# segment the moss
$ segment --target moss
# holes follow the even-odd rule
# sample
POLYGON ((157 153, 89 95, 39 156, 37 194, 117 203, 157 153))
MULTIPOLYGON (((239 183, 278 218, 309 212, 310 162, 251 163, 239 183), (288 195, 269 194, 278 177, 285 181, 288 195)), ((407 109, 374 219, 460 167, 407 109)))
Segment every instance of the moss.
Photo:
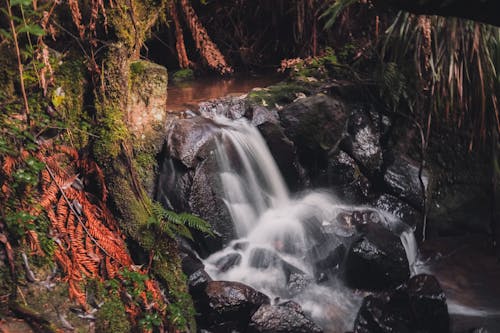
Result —
POLYGON ((130 332, 131 328, 130 324, 128 321, 126 312, 123 304, 117 296, 113 296, 106 301, 97 313, 96 320, 95 324, 96 332, 105 333, 126 333, 130 332))
POLYGON ((194 80, 194 73, 192 69, 181 69, 181 70, 174 72, 172 76, 172 81, 176 83, 187 82, 185 81, 190 81, 194 80))
POLYGON ((310 94, 312 87, 306 84, 290 81, 285 81, 271 86, 267 88, 261 89, 255 89, 251 91, 248 95, 248 100, 252 103, 267 106, 273 107, 277 104, 287 104, 291 102, 297 98, 298 94, 304 93, 305 94, 310 94))

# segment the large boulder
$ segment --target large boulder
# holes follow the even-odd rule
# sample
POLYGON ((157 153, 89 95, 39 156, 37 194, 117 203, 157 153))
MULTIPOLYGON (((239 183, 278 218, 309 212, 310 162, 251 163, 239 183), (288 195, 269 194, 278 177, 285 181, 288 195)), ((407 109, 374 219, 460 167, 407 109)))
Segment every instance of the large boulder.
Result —
POLYGON ((248 333, 319 333, 324 331, 303 313, 301 307, 296 303, 292 302, 288 302, 281 305, 262 305, 254 314, 251 319, 248 329, 248 333))
POLYGON ((301 164, 313 175, 317 175, 322 172, 326 172, 327 164, 327 153, 337 145, 344 135, 345 126, 348 116, 348 107, 341 101, 323 94, 318 94, 310 97, 303 98, 283 108, 280 112, 281 123, 285 130, 286 135, 295 143, 301 164))
POLYGON ((371 205, 379 209, 392 215, 406 225, 412 228, 419 226, 422 220, 422 214, 417 210, 408 204, 404 202, 400 199, 391 195, 387 194, 382 194, 372 201, 371 205))
POLYGON ((437 280, 431 275, 422 274, 415 276, 409 281, 407 285, 402 285, 391 291, 367 296, 364 300, 358 312, 354 325, 353 333, 387 333, 391 332, 406 333, 447 333, 450 331, 449 322, 449 316, 445 296, 437 280))
POLYGON ((407 284, 407 291, 409 298, 409 303, 414 315, 416 328, 421 331, 432 333, 444 333, 449 331, 450 327, 450 322, 446 300, 446 297, 438 281, 433 275, 422 274, 413 277, 407 284))
POLYGON ((194 117, 190 118, 173 120, 169 126, 166 144, 168 156, 182 162, 186 167, 191 168, 195 167, 199 161, 207 157, 210 150, 209 144, 212 143, 219 130, 212 120, 201 117, 194 117))
MULTIPOLYGON (((389 164, 386 170, 383 178, 389 192, 407 202, 413 206, 419 208, 419 209, 423 207, 424 195, 419 173, 420 167, 419 163, 403 156, 398 155, 393 158, 393 162, 389 164)), ((426 192, 429 181, 429 176, 426 170, 422 170, 422 181, 426 192)))
POLYGON ((351 245, 347 253, 344 270, 344 276, 347 283, 351 287, 369 290, 384 290, 398 285, 405 282, 410 276, 409 264, 405 250, 401 242, 400 238, 384 227, 380 224, 368 223, 361 227, 361 234, 351 245))
POLYGON ((241 330, 247 327, 251 318, 260 306, 270 303, 270 299, 265 295, 244 284, 238 282, 222 281, 210 281, 207 285, 204 291, 204 295, 195 301, 195 306, 199 314, 199 320, 203 328, 217 328, 217 332, 232 332, 232 330, 241 330))
POLYGON ((357 107, 352 112, 348 121, 348 138, 344 142, 346 150, 363 168, 368 174, 377 174, 381 169, 383 162, 383 156, 380 141, 380 134, 367 111, 365 111, 363 107, 357 107))

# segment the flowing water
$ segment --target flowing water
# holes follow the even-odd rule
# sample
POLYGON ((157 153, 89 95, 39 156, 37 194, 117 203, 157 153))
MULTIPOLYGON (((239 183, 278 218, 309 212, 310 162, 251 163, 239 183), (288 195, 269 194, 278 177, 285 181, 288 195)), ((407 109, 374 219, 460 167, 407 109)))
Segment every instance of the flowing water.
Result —
POLYGON ((238 237, 223 250, 212 255, 205 260, 207 272, 216 280, 226 280, 243 282, 267 294, 276 303, 290 299, 297 301, 314 320, 332 332, 344 331, 352 328, 353 321, 364 295, 346 288, 335 275, 319 277, 313 264, 325 257, 341 245, 346 244, 355 234, 354 226, 336 219, 340 213, 354 209, 373 210, 390 229, 403 231, 401 237, 411 263, 416 261, 416 244, 412 231, 406 228, 401 229, 401 224, 394 216, 365 207, 352 207, 344 205, 330 193, 323 191, 311 191, 291 196, 275 162, 264 140, 257 129, 249 124, 245 119, 231 120, 218 116, 211 116, 220 127, 221 134, 217 140, 216 153, 219 169, 218 175, 224 190, 223 199, 231 215, 238 237))

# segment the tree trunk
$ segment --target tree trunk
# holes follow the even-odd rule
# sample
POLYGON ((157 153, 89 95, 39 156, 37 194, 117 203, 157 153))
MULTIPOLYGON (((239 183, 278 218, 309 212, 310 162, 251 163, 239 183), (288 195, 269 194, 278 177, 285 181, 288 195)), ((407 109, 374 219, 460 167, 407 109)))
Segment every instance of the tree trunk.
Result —
POLYGON ((173 0, 169 5, 169 11, 174 23, 175 28, 176 40, 176 47, 179 65, 180 68, 184 69, 190 67, 190 62, 188 58, 185 46, 183 34, 183 30, 180 23, 177 11, 175 2, 173 0))
POLYGON ((210 38, 204 26, 203 26, 193 8, 188 0, 180 0, 181 6, 187 23, 190 29, 197 48, 209 67, 217 71, 223 75, 232 73, 233 71, 232 67, 228 65, 224 57, 214 42, 210 38))

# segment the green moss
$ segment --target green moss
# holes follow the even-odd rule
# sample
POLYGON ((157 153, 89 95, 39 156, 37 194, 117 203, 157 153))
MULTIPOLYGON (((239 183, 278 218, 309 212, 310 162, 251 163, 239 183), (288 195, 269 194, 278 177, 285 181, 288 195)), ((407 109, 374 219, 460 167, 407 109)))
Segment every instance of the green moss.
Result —
POLYGON ((99 310, 97 313, 96 320, 95 324, 96 332, 105 333, 127 333, 131 331, 131 327, 126 314, 124 305, 117 296, 113 296, 107 300, 99 310))
POLYGON ((190 81, 194 80, 194 73, 192 69, 181 69, 181 70, 174 72, 172 76, 172 81, 176 83, 187 82, 185 81, 190 81))
POLYGON ((269 87, 264 89, 252 90, 248 95, 248 100, 252 103, 261 105, 274 107, 277 104, 287 104, 291 102, 297 98, 298 94, 304 93, 305 94, 309 94, 311 91, 311 86, 303 83, 293 82, 287 82, 285 81, 269 87))

